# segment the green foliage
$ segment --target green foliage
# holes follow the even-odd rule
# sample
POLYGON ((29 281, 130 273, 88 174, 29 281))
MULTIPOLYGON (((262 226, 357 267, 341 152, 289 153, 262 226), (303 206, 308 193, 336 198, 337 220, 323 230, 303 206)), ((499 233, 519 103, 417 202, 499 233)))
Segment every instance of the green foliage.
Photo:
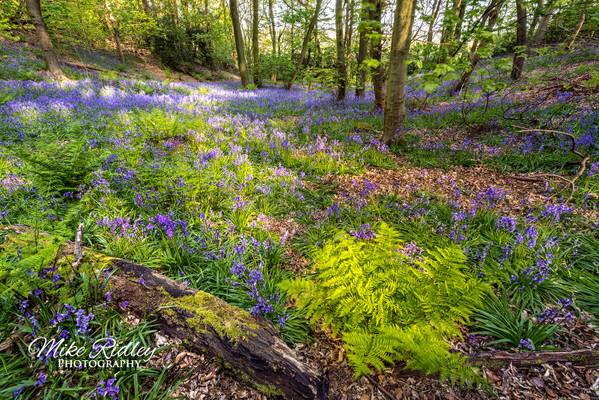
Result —
POLYGON ((487 287, 469 274, 465 262, 465 256, 458 247, 431 249, 422 259, 409 257, 400 252, 403 242, 398 232, 382 223, 373 240, 360 241, 343 234, 328 243, 315 256, 315 274, 308 278, 286 282, 283 286, 286 291, 313 322, 330 328, 341 335, 348 353, 348 359, 358 376, 382 369, 386 363, 405 361, 409 367, 430 373, 439 372, 442 376, 464 381, 473 379, 473 371, 464 365, 460 356, 449 353, 448 339, 460 336, 459 325, 467 322, 473 312, 481 302, 487 287))
POLYGON ((560 329, 559 325, 538 323, 517 304, 512 307, 509 303, 507 298, 501 297, 489 296, 485 302, 485 307, 475 315, 477 334, 492 336, 496 339, 488 344, 493 345, 507 345, 511 347, 521 347, 520 340, 527 340, 531 342, 534 349, 539 349, 543 347, 543 343, 554 335, 560 329))

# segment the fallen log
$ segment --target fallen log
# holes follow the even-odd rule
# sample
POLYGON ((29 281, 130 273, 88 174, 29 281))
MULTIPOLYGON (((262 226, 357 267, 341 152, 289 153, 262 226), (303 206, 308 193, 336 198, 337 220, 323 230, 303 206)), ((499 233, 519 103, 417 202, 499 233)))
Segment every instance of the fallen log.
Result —
POLYGON ((265 394, 293 399, 327 399, 327 381, 314 370, 296 359, 296 354, 278 337, 274 328, 268 321, 256 319, 247 312, 231 305, 220 299, 207 293, 191 289, 147 267, 114 258, 110 263, 117 269, 110 279, 110 291, 115 303, 128 302, 127 310, 142 318, 155 316, 159 331, 170 337, 180 339, 185 347, 194 352, 206 353, 221 360, 239 380, 254 386, 265 394))
MULTIPOLYGON (((240 381, 254 387, 271 398, 302 399, 327 399, 328 383, 322 374, 297 359, 296 353, 281 340, 272 324, 263 318, 256 318, 247 312, 205 292, 195 290, 173 280, 148 267, 123 260, 109 257, 89 249, 81 249, 80 243, 67 243, 59 247, 54 263, 66 262, 73 268, 88 266, 99 273, 105 274, 106 268, 112 271, 107 283, 111 294, 111 305, 121 312, 131 313, 139 318, 151 318, 155 320, 157 328, 163 335, 180 341, 185 348, 192 352, 206 354, 220 360, 229 372, 240 381)), ((3 239, 3 247, 20 248, 29 239, 26 234, 31 234, 31 229, 24 226, 0 227, 0 231, 9 232, 3 239)), ((59 240, 40 232, 42 243, 59 240)), ((2 348, 11 346, 8 342, 0 344, 2 348)))
POLYGON ((490 368, 500 368, 512 364, 517 367, 529 367, 549 363, 569 363, 573 365, 584 366, 594 366, 599 365, 599 350, 585 349, 580 349, 569 351, 547 351, 527 352, 517 353, 505 351, 495 351, 476 354, 470 356, 470 362, 477 365, 483 365, 490 368))

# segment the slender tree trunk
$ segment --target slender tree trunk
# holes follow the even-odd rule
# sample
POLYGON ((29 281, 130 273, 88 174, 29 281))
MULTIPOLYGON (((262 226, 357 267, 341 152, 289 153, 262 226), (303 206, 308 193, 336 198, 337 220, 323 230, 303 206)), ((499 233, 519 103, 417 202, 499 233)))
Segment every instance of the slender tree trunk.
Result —
POLYGON ((44 58, 45 59, 48 72, 56 79, 61 80, 68 79, 61 68, 50 37, 41 12, 40 0, 26 0, 26 5, 35 27, 38 43, 42 50, 44 58))
POLYGON ((258 88, 262 87, 262 80, 260 68, 259 36, 259 0, 252 0, 252 52, 254 68, 253 74, 254 82, 258 88))
POLYGON ((123 62, 125 61, 124 54, 122 48, 118 26, 118 24, 113 14, 110 6, 107 0, 105 0, 104 4, 106 12, 106 23, 112 34, 113 39, 118 56, 120 61, 123 62))
POLYGON ((466 0, 462 0, 460 4, 457 23, 455 25, 455 29, 453 35, 454 39, 457 43, 461 38, 462 28, 464 20, 467 3, 467 1, 466 0))
POLYGON ((288 90, 292 88, 293 84, 299 73, 301 69, 308 50, 309 41, 319 16, 322 3, 322 0, 316 0, 316 4, 315 8, 314 13, 310 21, 306 32, 303 41, 300 55, 299 59, 296 64, 294 71, 292 75, 287 83, 286 87, 288 90))
MULTIPOLYGON (((488 40, 475 40, 472 46, 470 54, 470 64, 463 73, 453 89, 454 94, 460 92, 470 79, 472 73, 480 60, 479 50, 488 44, 488 40)), ((488 15, 483 16, 483 22, 486 17, 487 25, 485 29, 491 33, 498 17, 499 10, 503 4, 503 0, 495 4, 493 8, 489 11, 488 15)))
POLYGON ((386 99, 384 107, 384 128, 382 140, 387 144, 399 143, 403 139, 400 131, 406 115, 405 98, 405 86, 407 78, 407 63, 410 45, 412 27, 416 5, 416 0, 398 0, 394 16, 393 30, 389 62, 389 68, 387 82, 386 99))
POLYGON ((370 40, 370 58, 374 60, 377 64, 373 71, 372 77, 373 89, 375 98, 374 107, 375 111, 382 110, 384 106, 384 99, 385 95, 384 91, 385 73, 382 63, 382 24, 381 24, 383 9, 383 0, 374 0, 374 7, 372 8, 370 18, 373 28, 370 40))
POLYGON ((345 35, 344 42, 345 40, 344 49, 345 58, 346 66, 346 79, 348 85, 349 83, 349 77, 351 77, 353 72, 352 69, 352 64, 350 60, 351 54, 353 35, 354 31, 355 13, 355 0, 346 0, 346 12, 345 16, 346 20, 345 25, 345 35))
POLYGON ((433 4, 431 12, 432 12, 427 35, 427 41, 429 44, 433 42, 434 29, 437 18, 441 3, 441 0, 435 0, 433 4))
POLYGON ((237 60, 241 81, 242 87, 246 88, 249 82, 248 76, 247 65, 245 57, 245 50, 244 46, 243 33, 240 25, 240 21, 238 9, 238 5, 237 0, 229 0, 230 6, 230 14, 233 27, 234 36, 236 48, 237 56, 237 60))
POLYGON ((533 36, 534 33, 542 13, 544 6, 544 0, 537 0, 537 5, 534 10, 533 16, 528 33, 529 38, 528 36, 529 41, 532 40, 533 36))
POLYGON ((359 36, 358 52, 356 60, 357 66, 357 70, 356 89, 355 93, 356 97, 363 97, 365 91, 366 69, 364 62, 366 58, 368 47, 368 25, 369 6, 370 4, 368 0, 362 0, 360 13, 359 36))
MULTIPOLYGON (((277 42, 276 27, 274 13, 273 9, 274 7, 274 0, 268 0, 268 7, 269 21, 272 45, 272 57, 276 56, 277 52, 277 42)), ((275 63, 273 61, 273 67, 271 75, 271 80, 276 83, 277 77, 275 63)))
POLYGON ((566 44, 565 47, 566 50, 570 50, 573 46, 584 24, 586 18, 586 14, 582 13, 580 16, 578 23, 572 35, 566 44))
POLYGON ((538 25, 534 33, 531 43, 534 45, 539 45, 543 43, 545 39, 546 32, 552 17, 553 10, 549 9, 549 4, 545 10, 544 9, 544 14, 539 17, 538 25))
POLYGON ((527 12, 524 0, 516 0, 517 18, 516 46, 514 50, 513 65, 512 64, 511 78, 514 80, 518 80, 522 75, 526 52, 527 30, 527 12))
POLYGON ((344 25, 343 16, 344 12, 343 7, 343 0, 336 0, 335 7, 336 44, 336 58, 337 80, 337 101, 341 101, 344 100, 346 92, 346 71, 345 54, 344 31, 344 25))

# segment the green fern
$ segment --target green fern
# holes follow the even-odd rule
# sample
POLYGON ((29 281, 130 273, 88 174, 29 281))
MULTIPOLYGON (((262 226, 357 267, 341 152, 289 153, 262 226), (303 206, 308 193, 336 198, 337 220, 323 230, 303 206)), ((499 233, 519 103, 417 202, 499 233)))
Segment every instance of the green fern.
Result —
POLYGON ((466 257, 460 249, 454 246, 429 250, 427 255, 418 259, 411 259, 399 251, 403 245, 399 233, 382 223, 373 240, 360 241, 341 233, 314 256, 316 271, 311 277, 284 282, 283 288, 314 323, 331 329, 336 334, 340 334, 347 350, 348 362, 353 366, 356 376, 366 375, 397 361, 404 361, 408 368, 421 370, 428 373, 439 373, 443 379, 472 381, 475 372, 463 363, 463 357, 449 352, 448 340, 460 336, 460 325, 468 322, 474 310, 481 305, 488 288, 471 275, 466 265, 466 257))

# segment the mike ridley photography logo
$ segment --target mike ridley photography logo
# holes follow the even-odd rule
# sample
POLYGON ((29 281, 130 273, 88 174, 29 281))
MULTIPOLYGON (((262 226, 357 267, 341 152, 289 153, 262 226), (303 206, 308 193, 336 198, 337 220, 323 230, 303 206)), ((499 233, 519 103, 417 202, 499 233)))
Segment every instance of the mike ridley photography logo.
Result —
POLYGON ((29 354, 40 360, 57 359, 59 368, 69 369, 100 368, 138 368, 153 358, 160 347, 148 347, 137 341, 119 342, 111 337, 101 338, 91 342, 78 343, 74 340, 67 341, 63 338, 48 338, 40 336, 31 342, 28 347, 29 354))

